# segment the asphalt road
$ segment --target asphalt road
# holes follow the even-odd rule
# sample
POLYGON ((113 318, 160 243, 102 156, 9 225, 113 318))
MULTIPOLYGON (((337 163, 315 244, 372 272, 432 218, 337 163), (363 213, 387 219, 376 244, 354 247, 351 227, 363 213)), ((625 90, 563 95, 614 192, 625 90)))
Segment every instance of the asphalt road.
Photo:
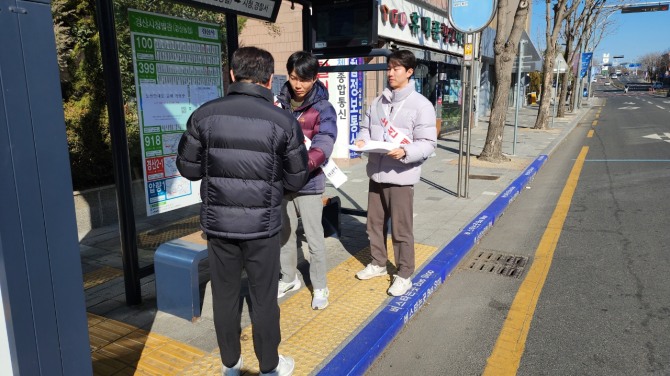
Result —
MULTIPOLYGON (((543 284, 538 284, 539 298, 528 316, 529 328, 517 375, 670 375, 670 227, 668 223, 670 180, 670 100, 651 96, 647 93, 609 96, 597 119, 594 108, 557 150, 523 193, 468 257, 487 252, 529 257, 521 278, 506 277, 468 269, 469 263, 464 261, 368 371, 368 375, 480 375, 485 369, 522 282, 534 263, 539 264, 539 244, 583 146, 589 146, 578 180, 543 284)), ((597 85, 596 96, 610 88, 597 85)))

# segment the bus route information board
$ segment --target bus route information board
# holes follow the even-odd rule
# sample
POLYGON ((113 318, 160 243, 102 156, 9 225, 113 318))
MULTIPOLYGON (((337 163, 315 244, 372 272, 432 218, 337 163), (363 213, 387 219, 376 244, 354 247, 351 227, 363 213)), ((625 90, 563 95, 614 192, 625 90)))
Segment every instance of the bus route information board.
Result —
POLYGON ((217 25, 129 9, 129 17, 140 134, 141 139, 147 216, 151 216, 200 202, 200 181, 192 182, 180 176, 176 166, 177 147, 191 113, 204 103, 223 95, 220 27, 217 25))

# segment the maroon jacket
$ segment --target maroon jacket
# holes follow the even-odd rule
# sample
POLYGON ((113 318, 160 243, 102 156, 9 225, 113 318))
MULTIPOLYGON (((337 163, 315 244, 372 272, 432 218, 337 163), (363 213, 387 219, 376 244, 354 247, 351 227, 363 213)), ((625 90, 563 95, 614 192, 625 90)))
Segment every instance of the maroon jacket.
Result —
MULTIPOLYGON (((337 115, 334 108, 328 101, 328 90, 320 81, 316 81, 312 89, 307 95, 301 107, 292 112, 293 116, 297 119, 301 126, 303 134, 312 141, 311 146, 308 152, 308 167, 310 174, 308 182, 298 193, 305 194, 322 194, 325 190, 325 176, 320 167, 325 163, 332 153, 337 134, 337 115)), ((290 101, 292 90, 287 81, 277 98, 282 107, 291 112, 290 101)))

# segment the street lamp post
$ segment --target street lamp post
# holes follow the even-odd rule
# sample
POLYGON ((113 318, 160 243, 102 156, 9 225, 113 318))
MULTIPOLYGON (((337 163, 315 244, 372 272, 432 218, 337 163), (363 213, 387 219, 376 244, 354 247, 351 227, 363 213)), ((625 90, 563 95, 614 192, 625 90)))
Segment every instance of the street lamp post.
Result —
POLYGON ((519 108, 521 100, 521 77, 522 65, 524 50, 524 44, 527 42, 524 40, 520 40, 519 45, 518 59, 517 68, 517 84, 515 110, 515 119, 513 137, 513 142, 512 155, 516 155, 515 150, 516 150, 517 138, 518 119, 519 113, 519 108))

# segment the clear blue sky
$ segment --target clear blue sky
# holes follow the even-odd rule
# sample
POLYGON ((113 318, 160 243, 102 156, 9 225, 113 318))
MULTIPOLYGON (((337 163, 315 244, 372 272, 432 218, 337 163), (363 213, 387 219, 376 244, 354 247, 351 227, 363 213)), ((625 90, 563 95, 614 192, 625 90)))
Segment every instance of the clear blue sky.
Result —
MULTIPOLYGON (((661 53, 670 50, 670 11, 635 13, 623 14, 619 11, 608 18, 614 22, 594 53, 594 58, 601 62, 603 53, 608 53, 612 56, 624 55, 623 62, 635 63, 637 58, 649 53, 656 52, 661 53)), ((543 51, 545 43, 545 9, 544 2, 533 1, 531 28, 531 40, 543 51)))

